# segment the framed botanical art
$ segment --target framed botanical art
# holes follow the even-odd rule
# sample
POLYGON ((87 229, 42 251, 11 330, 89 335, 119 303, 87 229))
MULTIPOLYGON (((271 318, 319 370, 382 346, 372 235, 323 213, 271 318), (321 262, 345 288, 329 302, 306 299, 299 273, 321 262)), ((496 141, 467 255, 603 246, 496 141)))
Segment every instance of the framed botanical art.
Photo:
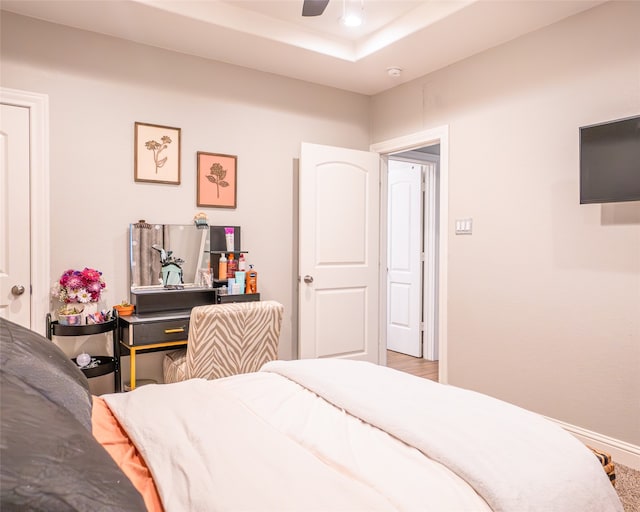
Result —
POLYGON ((135 122, 134 161, 134 181, 139 182, 150 182, 180 185, 180 163, 181 129, 179 128, 135 122))
POLYGON ((202 152, 197 152, 197 206, 202 207, 236 208, 237 190, 237 156, 231 155, 202 152))

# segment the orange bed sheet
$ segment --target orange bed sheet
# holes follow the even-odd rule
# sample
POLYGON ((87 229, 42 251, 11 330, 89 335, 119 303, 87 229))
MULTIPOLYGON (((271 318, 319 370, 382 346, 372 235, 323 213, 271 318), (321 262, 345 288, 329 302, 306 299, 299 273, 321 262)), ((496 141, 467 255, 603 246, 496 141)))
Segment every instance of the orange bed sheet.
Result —
POLYGON ((157 489, 150 471, 144 460, 123 429, 103 399, 93 395, 92 422, 93 435, 99 443, 103 446, 141 494, 143 498, 148 511, 153 512, 163 512, 163 507, 157 489))

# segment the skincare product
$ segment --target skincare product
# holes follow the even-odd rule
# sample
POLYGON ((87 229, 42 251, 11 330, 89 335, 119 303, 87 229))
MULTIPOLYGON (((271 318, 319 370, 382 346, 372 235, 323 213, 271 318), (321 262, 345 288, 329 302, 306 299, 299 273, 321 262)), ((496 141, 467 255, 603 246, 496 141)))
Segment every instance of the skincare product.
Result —
POLYGON ((239 257, 238 264, 238 270, 241 271, 246 271, 246 262, 245 257, 243 253, 241 253, 239 257))
POLYGON ((227 278, 231 278, 235 276, 235 272, 238 270, 237 264, 238 266, 238 260, 235 259, 233 253, 230 253, 228 258, 227 267, 227 278))
POLYGON ((246 294, 252 294, 257 293, 257 271, 253 270, 253 265, 250 265, 250 270, 246 274, 246 294))
POLYGON ((228 252, 234 251, 235 250, 234 241, 234 228, 232 227, 225 227, 225 233, 226 247, 228 252))
POLYGON ((227 259, 224 253, 223 253, 220 258, 219 262, 218 275, 218 279, 221 280, 227 279, 227 259))
POLYGON ((246 272, 242 271, 237 271, 235 274, 236 284, 240 285, 239 286, 239 294, 244 294, 245 292, 245 276, 246 272))

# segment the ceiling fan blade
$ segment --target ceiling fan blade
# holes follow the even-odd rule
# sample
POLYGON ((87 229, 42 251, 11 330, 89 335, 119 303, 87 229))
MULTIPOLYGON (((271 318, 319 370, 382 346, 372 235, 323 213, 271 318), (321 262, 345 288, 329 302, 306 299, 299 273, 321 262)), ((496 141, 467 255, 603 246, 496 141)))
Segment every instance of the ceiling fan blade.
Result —
POLYGON ((304 0, 303 5, 302 16, 317 16, 322 15, 330 0, 304 0))

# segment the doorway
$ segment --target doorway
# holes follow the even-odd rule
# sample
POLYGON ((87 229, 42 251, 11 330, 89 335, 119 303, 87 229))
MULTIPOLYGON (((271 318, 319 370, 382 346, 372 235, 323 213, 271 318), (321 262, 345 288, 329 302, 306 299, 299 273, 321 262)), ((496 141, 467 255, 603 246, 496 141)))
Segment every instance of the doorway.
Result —
POLYGON ((387 232, 387 349, 414 357, 422 357, 430 361, 438 361, 437 289, 438 203, 438 183, 440 152, 440 143, 388 155, 387 176, 388 185, 387 202, 388 207, 387 232))
MULTIPOLYGON (((388 163, 395 155, 439 145, 439 159, 436 183, 432 189, 436 199, 431 203, 435 209, 433 221, 438 234, 437 245, 433 248, 434 252, 433 281, 438 284, 433 296, 434 304, 432 309, 437 329, 433 343, 437 348, 437 357, 439 361, 439 382, 444 383, 448 382, 447 365, 447 299, 448 293, 447 270, 447 261, 448 241, 447 237, 448 219, 448 126, 446 125, 374 144, 369 149, 380 154, 383 165, 381 176, 381 196, 386 199, 388 191, 388 163)), ((388 265, 387 247, 389 242, 387 233, 388 205, 384 199, 381 203, 381 250, 380 295, 380 348, 379 360, 381 364, 386 364, 387 358, 387 280, 386 269, 388 265)))

